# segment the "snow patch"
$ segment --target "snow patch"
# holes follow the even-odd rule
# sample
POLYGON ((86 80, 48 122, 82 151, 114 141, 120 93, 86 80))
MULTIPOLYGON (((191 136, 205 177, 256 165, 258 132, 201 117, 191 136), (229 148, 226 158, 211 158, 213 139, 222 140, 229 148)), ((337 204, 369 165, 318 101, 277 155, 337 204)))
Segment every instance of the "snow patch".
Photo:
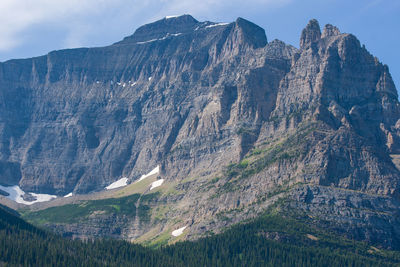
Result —
POLYGON ((136 42, 136 44, 141 44, 150 43, 161 39, 151 39, 151 40, 140 42, 136 42))
POLYGON ((182 33, 177 33, 173 34, 169 34, 168 36, 168 33, 166 37, 169 36, 176 36, 174 37, 182 35, 182 33))
POLYGON ((65 198, 72 197, 73 195, 72 191, 71 193, 68 194, 63 197, 65 198))
POLYGON ((160 169, 158 164, 157 167, 156 167, 151 171, 147 174, 146 175, 142 175, 138 181, 144 180, 146 178, 152 175, 159 174, 160 169))
POLYGON ((165 36, 161 38, 148 40, 149 41, 137 42, 136 43, 136 44, 140 44, 151 43, 152 42, 164 40, 172 36, 178 36, 183 34, 181 33, 177 33, 173 34, 167 33, 166 36, 165 36))
POLYGON ((106 187, 104 188, 108 190, 117 188, 122 187, 127 185, 128 178, 124 177, 125 178, 122 178, 106 187))
POLYGON ((150 190, 151 190, 162 185, 164 181, 164 179, 159 179, 161 180, 158 180, 152 183, 151 186, 150 190))
POLYGON ((44 194, 39 194, 30 192, 29 194, 30 194, 36 198, 36 200, 32 201, 25 201, 22 196, 26 194, 25 193, 18 185, 12 186, 1 186, 0 184, 0 189, 8 193, 10 195, 6 197, 18 203, 24 204, 27 205, 31 205, 38 202, 42 202, 49 201, 53 199, 58 197, 54 195, 44 194))
POLYGON ((218 23, 210 25, 209 25, 204 28, 210 28, 220 26, 228 25, 230 23, 218 23))
POLYGON ((313 235, 309 234, 305 235, 308 236, 306 237, 312 240, 317 241, 319 240, 319 238, 313 235))
POLYGON ((49 201, 54 198, 57 198, 57 196, 53 195, 46 194, 42 194, 30 193, 32 196, 36 197, 36 200, 32 202, 29 203, 44 202, 49 201))
POLYGON ((165 19, 168 19, 180 17, 182 15, 169 15, 171 16, 166 16, 165 19))
POLYGON ((171 235, 175 237, 180 236, 187 227, 188 226, 185 226, 183 227, 173 231, 172 231, 171 235))

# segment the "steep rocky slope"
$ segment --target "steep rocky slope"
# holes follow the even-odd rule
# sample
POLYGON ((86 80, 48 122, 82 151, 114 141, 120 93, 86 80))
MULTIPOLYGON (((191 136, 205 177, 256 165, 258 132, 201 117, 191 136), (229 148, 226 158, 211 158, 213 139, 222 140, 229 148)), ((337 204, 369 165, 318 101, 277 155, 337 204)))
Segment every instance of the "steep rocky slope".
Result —
MULTIPOLYGON (((306 215, 311 222, 325 226, 348 235, 387 247, 400 248, 399 195, 400 170, 395 165, 399 153, 400 111, 397 92, 388 69, 367 51, 353 35, 342 33, 334 26, 326 25, 321 33, 317 20, 311 20, 301 34, 299 50, 277 40, 268 43, 263 29, 241 18, 232 23, 199 22, 190 16, 185 15, 144 25, 122 41, 108 47, 57 51, 38 58, 8 61, 0 64, 0 182, 5 185, 18 184, 26 191, 64 195, 70 192, 81 194, 100 190, 122 177, 128 177, 132 187, 140 176, 160 164, 164 185, 150 192, 149 188, 133 189, 136 210, 127 215, 100 208, 82 211, 82 219, 66 224, 50 220, 43 222, 48 226, 80 237, 95 236, 120 236, 127 239, 148 240, 169 239, 169 231, 186 226, 184 238, 195 238, 209 231, 219 231, 227 226, 262 213, 269 207, 294 216, 306 215), (138 216, 143 196, 146 216, 138 216)), ((62 202, 80 206, 82 199, 73 198, 62 202)), ((98 207, 97 203, 83 202, 92 207, 98 207)), ((111 205, 124 206, 119 202, 111 205)))

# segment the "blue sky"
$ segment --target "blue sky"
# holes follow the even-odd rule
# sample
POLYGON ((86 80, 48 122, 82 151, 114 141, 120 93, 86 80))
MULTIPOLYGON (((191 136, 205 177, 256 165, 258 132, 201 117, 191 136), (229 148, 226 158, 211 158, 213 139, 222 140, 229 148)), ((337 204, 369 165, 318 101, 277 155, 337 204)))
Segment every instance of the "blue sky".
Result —
POLYGON ((396 85, 400 89, 400 30, 400 0, 246 0, 186 0, 29 0, 0 0, 0 62, 13 58, 22 58, 43 55, 51 51, 65 48, 103 46, 111 44, 120 40, 124 37, 132 34, 137 27, 169 15, 190 14, 200 21, 205 20, 227 22, 233 21, 238 17, 243 17, 265 28, 268 40, 279 39, 298 47, 300 32, 311 18, 317 18, 322 28, 327 22, 339 27, 341 31, 355 34, 373 55, 378 57, 380 61, 388 65, 396 85))

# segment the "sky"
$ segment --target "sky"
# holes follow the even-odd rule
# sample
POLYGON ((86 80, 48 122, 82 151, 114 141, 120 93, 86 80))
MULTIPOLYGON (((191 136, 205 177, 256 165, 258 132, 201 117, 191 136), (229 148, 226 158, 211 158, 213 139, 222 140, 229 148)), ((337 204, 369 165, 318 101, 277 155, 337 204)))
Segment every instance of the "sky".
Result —
POLYGON ((310 19, 314 18, 318 20, 322 28, 327 23, 337 26, 341 31, 354 34, 367 49, 382 62, 388 65, 396 86, 400 90, 400 52, 399 48, 400 40, 400 0, 394 0, 242 0, 57 0, 0 0, 0 61, 44 55, 51 51, 68 48, 106 46, 116 42, 131 34, 141 25, 155 21, 169 15, 190 14, 200 21, 229 22, 234 21, 238 17, 242 17, 255 23, 265 29, 268 40, 278 39, 299 48, 299 39, 301 31, 310 19))

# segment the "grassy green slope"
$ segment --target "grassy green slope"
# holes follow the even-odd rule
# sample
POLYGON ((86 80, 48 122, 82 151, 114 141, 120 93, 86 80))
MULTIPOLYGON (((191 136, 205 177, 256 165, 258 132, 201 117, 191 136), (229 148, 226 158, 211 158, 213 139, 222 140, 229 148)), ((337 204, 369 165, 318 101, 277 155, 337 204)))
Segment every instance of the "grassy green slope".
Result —
POLYGON ((48 208, 43 210, 32 212, 28 210, 22 211, 23 218, 36 225, 41 225, 48 222, 55 223, 74 223, 87 220, 89 216, 95 213, 123 215, 133 217, 138 216, 143 219, 147 219, 149 207, 145 204, 158 194, 157 193, 153 193, 151 194, 143 195, 142 198, 139 194, 134 194, 129 196, 117 198, 111 198, 96 200, 91 200, 83 201, 78 204, 70 204, 48 208), (140 205, 136 209, 136 204, 141 197, 140 205))

